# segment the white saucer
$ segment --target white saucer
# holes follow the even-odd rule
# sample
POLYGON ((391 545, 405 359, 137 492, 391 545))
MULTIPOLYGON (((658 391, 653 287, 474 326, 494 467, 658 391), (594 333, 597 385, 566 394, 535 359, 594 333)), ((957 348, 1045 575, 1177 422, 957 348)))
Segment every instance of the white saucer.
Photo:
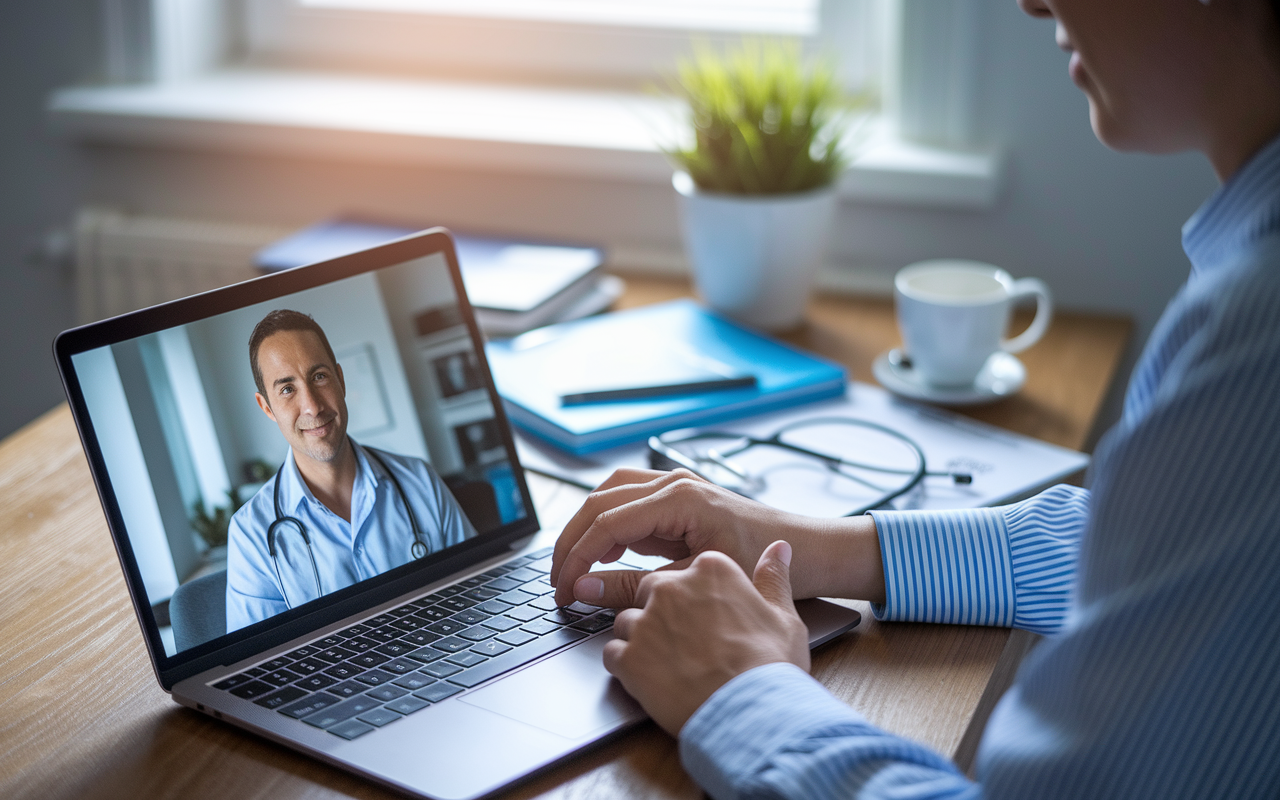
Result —
POLYGON ((1026 379, 1026 367, 1013 355, 1003 352, 996 352, 989 359, 971 386, 959 387, 935 387, 925 383, 919 373, 912 369, 908 362, 904 364, 898 351, 892 350, 880 355, 873 363, 873 373, 878 382, 891 392, 904 397, 943 405, 962 406, 988 403, 1011 396, 1021 389, 1026 379))

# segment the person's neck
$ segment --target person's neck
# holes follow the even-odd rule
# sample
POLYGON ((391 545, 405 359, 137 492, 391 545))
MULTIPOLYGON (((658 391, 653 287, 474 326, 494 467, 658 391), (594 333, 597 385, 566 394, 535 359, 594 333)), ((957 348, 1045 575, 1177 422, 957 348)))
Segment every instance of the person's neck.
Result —
POLYGON ((357 462, 353 447, 349 439, 344 439, 340 451, 332 461, 324 462, 315 460, 304 454, 294 453, 294 460, 304 481, 315 497, 332 512, 347 522, 351 521, 351 504, 357 467, 357 462))
POLYGON ((1216 73, 1211 84, 1214 88, 1206 114, 1208 125, 1204 135, 1203 149, 1220 181, 1227 182, 1255 155, 1280 134, 1280 58, 1275 51, 1274 35, 1266 38, 1239 35, 1228 40, 1238 46, 1232 51, 1224 50, 1216 60, 1216 73))

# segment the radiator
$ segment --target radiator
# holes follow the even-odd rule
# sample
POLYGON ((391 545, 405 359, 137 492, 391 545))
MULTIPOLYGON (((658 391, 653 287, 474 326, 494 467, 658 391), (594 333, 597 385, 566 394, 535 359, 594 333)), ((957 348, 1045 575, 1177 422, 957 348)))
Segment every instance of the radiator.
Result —
POLYGON ((82 324, 249 279, 260 274, 253 265, 253 256, 260 248, 289 234, 291 229, 257 224, 178 219, 144 215, 130 215, 112 209, 90 208, 82 210, 75 221, 74 234, 77 313, 82 324))

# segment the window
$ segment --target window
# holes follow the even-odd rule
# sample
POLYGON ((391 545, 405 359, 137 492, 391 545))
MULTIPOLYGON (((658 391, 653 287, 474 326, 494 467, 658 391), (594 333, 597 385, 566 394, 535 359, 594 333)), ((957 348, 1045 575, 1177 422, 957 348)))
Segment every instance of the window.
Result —
POLYGON ((862 87, 878 73, 882 36, 877 20, 884 0, 244 0, 243 33, 245 52, 252 63, 303 67, 425 73, 454 78, 511 79, 631 86, 651 84, 670 71, 678 55, 690 51, 692 41, 733 41, 746 34, 791 37, 810 50, 827 49, 840 55, 846 79, 862 87))

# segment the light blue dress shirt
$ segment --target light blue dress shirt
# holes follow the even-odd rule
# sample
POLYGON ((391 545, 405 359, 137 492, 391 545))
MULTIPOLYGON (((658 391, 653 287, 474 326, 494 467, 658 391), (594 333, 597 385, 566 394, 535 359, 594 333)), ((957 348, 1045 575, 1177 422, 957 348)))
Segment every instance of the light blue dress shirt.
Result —
MULTIPOLYGON (((411 548, 415 540, 408 514, 394 484, 369 457, 365 448, 352 441, 358 464, 351 501, 351 522, 342 519, 317 500, 300 475, 291 450, 281 471, 232 517, 228 535, 227 630, 231 632, 412 561, 411 548), (296 518, 304 525, 311 540, 311 554, 296 526, 286 523, 275 528, 279 580, 266 542, 267 530, 276 519, 273 497, 276 480, 281 480, 280 497, 282 515, 296 518), (316 586, 315 570, 319 573, 321 587, 316 586)), ((435 471, 421 459, 377 451, 398 480, 416 518, 430 554, 477 535, 467 518, 435 471)))
POLYGON ((1027 660, 988 723, 976 760, 976 782, 967 780, 945 756, 878 729, 792 665, 773 664, 752 670, 727 683, 691 718, 679 736, 682 758, 692 775, 717 799, 758 797, 819 798, 1274 798, 1280 795, 1280 503, 1280 140, 1275 140, 1218 191, 1184 227, 1184 247, 1193 264, 1192 274, 1156 327, 1131 380, 1121 421, 1100 443, 1089 480, 1093 491, 1057 486, 1030 500, 1001 508, 948 512, 873 512, 883 553, 887 603, 874 609, 879 619, 1025 627, 1048 635, 1027 660))

